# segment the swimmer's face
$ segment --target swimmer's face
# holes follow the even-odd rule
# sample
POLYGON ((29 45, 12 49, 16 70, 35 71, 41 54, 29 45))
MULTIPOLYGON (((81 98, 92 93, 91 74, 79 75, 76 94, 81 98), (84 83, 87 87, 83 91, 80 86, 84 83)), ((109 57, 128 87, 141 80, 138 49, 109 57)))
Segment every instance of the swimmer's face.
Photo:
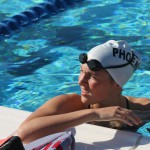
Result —
POLYGON ((112 94, 113 94, 113 90, 116 85, 116 84, 112 79, 107 71, 103 69, 99 71, 93 71, 88 68, 87 64, 82 64, 81 66, 79 78, 78 83, 80 85, 81 89, 81 99, 83 103, 88 104, 92 104, 100 102, 104 100, 105 100, 109 99, 112 94))

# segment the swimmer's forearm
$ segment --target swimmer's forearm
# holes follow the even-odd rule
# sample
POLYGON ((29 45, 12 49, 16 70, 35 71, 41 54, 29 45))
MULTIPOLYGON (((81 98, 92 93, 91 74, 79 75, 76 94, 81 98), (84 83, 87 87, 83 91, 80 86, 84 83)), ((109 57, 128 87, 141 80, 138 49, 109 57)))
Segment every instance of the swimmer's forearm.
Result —
POLYGON ((141 122, 140 118, 139 118, 130 110, 122 108, 118 106, 113 106, 115 107, 109 107, 97 109, 88 109, 77 111, 72 112, 64 114, 49 116, 40 117, 31 119, 32 120, 28 120, 23 123, 18 131, 18 136, 20 136, 24 143, 27 143, 47 135, 66 130, 67 129, 74 126, 79 125, 86 122, 99 120, 97 121, 103 121, 118 120, 131 126, 135 125, 139 125, 141 122))
POLYGON ((24 143, 28 143, 34 140, 50 134, 56 133, 62 131, 63 131, 71 127, 82 124, 83 123, 91 121, 96 120, 96 116, 94 111, 91 109, 87 109, 85 110, 77 111, 65 114, 50 116, 46 116, 38 118, 35 118, 26 122, 22 124, 20 129, 18 131, 18 136, 20 136, 24 143))

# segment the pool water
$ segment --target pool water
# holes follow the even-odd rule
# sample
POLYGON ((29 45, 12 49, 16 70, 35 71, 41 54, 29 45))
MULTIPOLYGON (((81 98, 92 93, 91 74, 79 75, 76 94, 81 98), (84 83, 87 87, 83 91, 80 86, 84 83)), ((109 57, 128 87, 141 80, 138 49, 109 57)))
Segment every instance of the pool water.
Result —
MULTIPOLYGON (((136 0, 133 2, 126 0, 114 0, 110 1, 96 0, 85 0, 72 8, 46 19, 41 20, 37 23, 24 28, 13 36, 9 38, 1 40, 0 53, 0 93, 1 97, 0 101, 0 105, 23 110, 33 111, 43 104, 49 99, 59 94, 72 93, 74 92, 80 94, 80 89, 77 83, 79 72, 79 68, 78 55, 91 49, 92 47, 111 39, 118 40, 122 39, 128 41, 132 46, 135 49, 142 55, 142 65, 139 70, 136 71, 134 75, 124 87, 123 95, 130 95, 138 97, 145 97, 150 98, 150 65, 149 67, 150 59, 150 25, 149 21, 150 17, 150 2, 147 0, 136 0)), ((0 1, 1 6, 0 15, 0 21, 6 18, 16 14, 31 6, 33 6, 44 1, 40 0, 29 0, 23 1, 11 0, 13 1, 5 0, 0 1)), ((149 136, 149 133, 145 132, 145 128, 141 128, 139 132, 149 136)), ((150 123, 145 126, 150 128, 150 123)))

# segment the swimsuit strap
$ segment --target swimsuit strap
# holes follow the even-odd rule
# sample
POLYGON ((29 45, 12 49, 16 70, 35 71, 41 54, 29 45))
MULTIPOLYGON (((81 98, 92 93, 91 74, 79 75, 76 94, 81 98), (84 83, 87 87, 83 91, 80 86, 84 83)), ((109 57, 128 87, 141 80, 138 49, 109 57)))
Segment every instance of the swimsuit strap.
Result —
POLYGON ((129 102, 127 98, 125 96, 126 104, 126 108, 129 109, 130 109, 129 104, 129 102))

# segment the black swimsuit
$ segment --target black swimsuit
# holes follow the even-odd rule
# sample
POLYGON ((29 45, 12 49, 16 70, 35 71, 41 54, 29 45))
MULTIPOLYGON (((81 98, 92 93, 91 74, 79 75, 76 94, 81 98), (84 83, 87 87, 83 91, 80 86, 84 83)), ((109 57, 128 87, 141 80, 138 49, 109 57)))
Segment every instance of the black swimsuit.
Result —
MULTIPOLYGON (((125 125, 124 128, 121 129, 124 129, 126 131, 131 131, 136 132, 139 127, 139 126, 134 125, 134 126, 125 125)), ((129 109, 130 109, 129 105, 129 101, 125 96, 126 102, 126 108, 129 109)))
POLYGON ((125 96, 126 102, 126 108, 129 109, 130 109, 129 104, 129 102, 127 98, 125 96))

